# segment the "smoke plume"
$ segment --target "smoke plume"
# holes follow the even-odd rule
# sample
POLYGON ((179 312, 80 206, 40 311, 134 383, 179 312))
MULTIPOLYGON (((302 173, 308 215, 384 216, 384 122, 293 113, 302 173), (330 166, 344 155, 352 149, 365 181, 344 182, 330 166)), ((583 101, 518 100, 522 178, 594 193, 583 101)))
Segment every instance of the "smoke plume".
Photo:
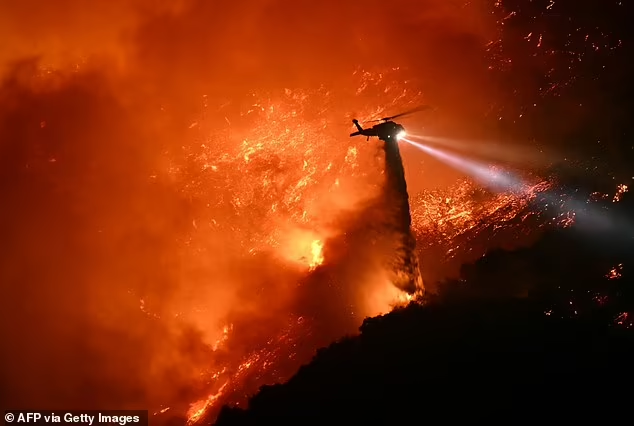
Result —
MULTIPOLYGON (((437 0, 400 0, 389 7, 397 19, 387 18, 382 2, 371 1, 361 10, 350 2, 239 1, 224 5, 202 0, 92 2, 89 7, 82 1, 7 0, 0 3, 0 236, 3 246, 0 262, 0 312, 4 345, 0 360, 0 399, 12 408, 154 408, 178 402, 185 406, 224 387, 223 398, 256 390, 261 384, 284 380, 321 345, 348 332, 354 332, 364 317, 385 312, 402 293, 393 286, 383 264, 395 246, 382 223, 394 224, 395 233, 406 234, 404 183, 396 183, 382 196, 383 160, 365 140, 348 140, 350 113, 362 120, 387 110, 397 113, 421 96, 438 106, 460 105, 442 117, 471 117, 486 104, 487 72, 479 47, 484 46, 488 32, 477 9, 437 0), (247 375, 252 379, 246 391, 239 389, 247 375)), ((411 251, 412 241, 402 238, 397 244, 411 251)))
POLYGON ((418 254, 416 250, 416 240, 411 228, 411 216, 409 198, 403 165, 397 141, 384 142, 386 183, 383 193, 383 199, 385 203, 385 207, 390 213, 390 221, 388 227, 394 234, 396 239, 396 245, 390 269, 394 285, 411 295, 424 291, 423 280, 420 272, 418 254))

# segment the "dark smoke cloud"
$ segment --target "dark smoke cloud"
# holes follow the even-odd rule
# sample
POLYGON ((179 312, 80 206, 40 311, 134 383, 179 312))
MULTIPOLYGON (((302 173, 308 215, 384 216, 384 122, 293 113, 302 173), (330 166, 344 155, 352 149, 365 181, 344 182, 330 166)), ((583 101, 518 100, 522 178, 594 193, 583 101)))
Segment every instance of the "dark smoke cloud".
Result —
MULTIPOLYGON (((276 328, 288 306, 317 318, 336 312, 325 324, 327 339, 347 329, 347 302, 370 292, 351 285, 373 271, 376 258, 364 233, 373 215, 362 209, 335 227, 352 230, 347 238, 328 243, 330 262, 318 276, 297 296, 283 296, 301 277, 279 268, 270 258, 245 259, 233 235, 218 233, 208 246, 207 269, 190 267, 181 250, 199 210, 176 184, 157 172, 169 167, 165 154, 178 157, 181 146, 194 143, 186 131, 205 94, 217 105, 257 89, 346 85, 353 69, 409 66, 411 75, 429 83, 421 88, 434 103, 447 107, 459 98, 459 106, 445 117, 467 116, 485 100, 481 58, 469 53, 486 38, 486 26, 475 19, 474 10, 442 1, 396 1, 386 10, 384 3, 320 2, 240 1, 221 5, 207 1, 152 2, 148 0, 87 3, 77 0, 51 1, 4 1, 0 6, 0 69, 3 79, 0 88, 0 230, 3 246, 0 266, 2 329, 4 348, 1 356, 2 398, 6 405, 59 408, 71 406, 146 407, 183 396, 209 361, 207 330, 192 329, 192 323, 216 327, 222 318, 236 319, 236 327, 249 331, 235 346, 255 347, 267 328, 276 328), (196 321, 165 318, 172 307, 191 308, 194 302, 210 311, 196 321), (347 282, 346 293, 334 301, 323 282, 347 282), (148 315, 139 308, 140 297, 154 308, 148 315)), ((381 100, 367 99, 374 106, 381 100)))

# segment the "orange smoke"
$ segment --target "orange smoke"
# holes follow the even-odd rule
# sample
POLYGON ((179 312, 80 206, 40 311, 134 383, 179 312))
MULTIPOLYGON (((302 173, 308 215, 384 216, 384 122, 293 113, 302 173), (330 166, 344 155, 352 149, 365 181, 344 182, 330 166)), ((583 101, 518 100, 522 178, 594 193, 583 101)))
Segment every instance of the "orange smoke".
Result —
MULTIPOLYGON (((0 269, 3 286, 3 338, 15 343, 2 353, 3 376, 10 387, 2 396, 13 407, 147 407, 178 414, 214 411, 220 403, 241 401, 261 385, 287 379, 318 348, 356 329, 365 316, 383 313, 408 299, 387 280, 382 260, 389 250, 382 227, 384 211, 376 199, 384 183, 382 151, 375 143, 347 137, 353 116, 362 121, 430 102, 443 113, 402 123, 410 129, 424 125, 468 131, 480 120, 473 114, 490 101, 490 82, 479 55, 470 52, 484 46, 488 31, 487 14, 476 6, 449 5, 441 0, 399 1, 390 6, 390 18, 381 3, 372 0, 361 8, 341 2, 321 2, 308 8, 285 2, 235 2, 221 9, 213 2, 190 0, 175 2, 113 1, 88 7, 78 2, 5 1, 0 7, 0 39, 9 42, 0 52, 0 194, 6 207, 0 213, 0 231, 5 243, 0 269)), ((436 164, 422 168, 415 153, 405 160, 410 192, 451 182, 456 175, 436 164)))

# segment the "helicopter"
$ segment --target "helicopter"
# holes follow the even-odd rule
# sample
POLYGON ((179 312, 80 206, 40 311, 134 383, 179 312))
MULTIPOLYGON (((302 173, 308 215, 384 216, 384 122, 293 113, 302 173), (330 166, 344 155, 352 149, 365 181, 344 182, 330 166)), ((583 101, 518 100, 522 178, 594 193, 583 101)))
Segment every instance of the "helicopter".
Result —
POLYGON ((362 135, 367 137, 367 141, 372 137, 378 137, 379 140, 386 142, 394 140, 398 141, 407 135, 403 126, 391 120, 401 117, 431 108, 432 107, 426 105, 392 116, 370 121, 371 122, 381 122, 372 127, 364 129, 356 118, 352 120, 358 131, 351 133, 350 137, 362 135))

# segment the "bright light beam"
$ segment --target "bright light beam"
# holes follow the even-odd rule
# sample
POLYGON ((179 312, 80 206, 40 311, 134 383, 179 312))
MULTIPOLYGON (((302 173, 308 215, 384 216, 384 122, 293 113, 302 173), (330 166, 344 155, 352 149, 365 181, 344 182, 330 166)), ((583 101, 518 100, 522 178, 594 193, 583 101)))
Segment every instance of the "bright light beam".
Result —
POLYGON ((465 140, 425 135, 407 134, 408 138, 421 141, 428 146, 434 146, 471 153, 483 158, 488 158, 501 161, 518 163, 537 162, 543 162, 545 157, 541 151, 518 145, 491 141, 475 140, 465 140))
MULTIPOLYGON (((546 206, 550 205, 559 206, 561 211, 572 211, 575 215, 575 221, 579 229, 593 233, 624 233, 628 235, 634 235, 634 229, 630 221, 595 206, 590 205, 586 200, 580 200, 573 196, 567 196, 551 191, 543 192, 541 197, 546 206)), ((452 154, 403 138, 402 140, 454 168, 474 178, 485 186, 501 192, 508 191, 514 192, 527 190, 529 185, 508 172, 501 172, 490 166, 452 154)))
POLYGON ((505 173, 495 169, 494 167, 445 152, 413 141, 407 138, 402 138, 401 140, 415 147, 441 161, 451 167, 471 176, 482 184, 492 189, 500 191, 522 191, 527 188, 527 184, 509 173, 505 173))

